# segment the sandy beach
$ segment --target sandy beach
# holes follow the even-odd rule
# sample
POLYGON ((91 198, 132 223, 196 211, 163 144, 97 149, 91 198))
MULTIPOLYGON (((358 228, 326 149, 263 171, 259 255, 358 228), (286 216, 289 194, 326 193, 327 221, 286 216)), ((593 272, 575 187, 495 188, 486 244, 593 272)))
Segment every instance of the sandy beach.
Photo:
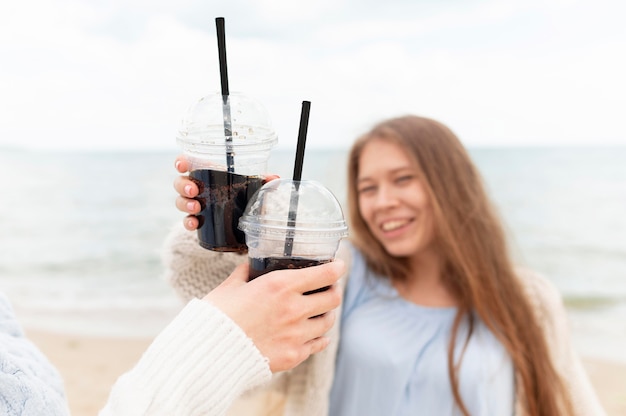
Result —
MULTIPOLYGON (((151 339, 102 338, 60 334, 37 331, 27 331, 27 335, 48 357, 59 370, 64 379, 70 408, 73 416, 94 416, 106 401, 111 386, 120 375, 132 367, 149 344, 151 339)), ((585 366, 598 395, 609 416, 626 416, 626 365, 595 359, 583 359, 585 366)))
POLYGON ((68 400, 72 416, 95 416, 104 405, 108 397, 110 388, 121 374, 129 370, 140 357, 150 343, 152 339, 133 339, 88 337, 26 330, 27 335, 42 351, 57 368, 64 380, 68 400))

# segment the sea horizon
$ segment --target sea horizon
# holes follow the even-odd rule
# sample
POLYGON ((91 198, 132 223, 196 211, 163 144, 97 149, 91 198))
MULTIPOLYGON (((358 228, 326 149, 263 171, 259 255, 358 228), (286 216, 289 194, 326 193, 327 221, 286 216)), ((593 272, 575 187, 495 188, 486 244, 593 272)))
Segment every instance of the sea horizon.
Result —
MULTIPOLYGON (((172 184, 176 174, 173 165, 178 149, 68 151, 21 149, 8 151, 4 147, 0 149, 0 253, 0 288, 11 300, 21 322, 28 328, 95 335, 122 336, 154 336, 183 305, 164 280, 160 256, 163 241, 171 228, 180 225, 183 215, 174 208, 175 193, 172 184)), ((626 362, 626 274, 626 163, 626 146, 534 146, 512 147, 470 146, 468 150, 482 174, 487 188, 506 225, 517 261, 545 276, 560 290, 569 315, 574 343, 583 355, 626 362)), ((306 152, 303 177, 323 182, 345 205, 345 148, 312 148, 306 152)), ((284 147, 273 150, 268 169, 284 177, 291 176, 294 149, 284 147)))

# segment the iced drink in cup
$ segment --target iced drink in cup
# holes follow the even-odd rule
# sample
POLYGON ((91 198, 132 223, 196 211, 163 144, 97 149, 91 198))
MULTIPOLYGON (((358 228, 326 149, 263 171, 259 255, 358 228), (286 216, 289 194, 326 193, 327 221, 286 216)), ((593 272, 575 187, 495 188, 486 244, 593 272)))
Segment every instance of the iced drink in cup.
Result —
POLYGON ((274 270, 283 269, 297 269, 329 262, 334 259, 340 240, 347 235, 347 227, 340 204, 332 193, 318 182, 309 180, 296 181, 288 179, 277 179, 264 184, 252 198, 239 222, 239 228, 245 232, 250 268, 249 280, 274 270))
POLYGON ((198 186, 200 192, 197 198, 201 206, 201 211, 198 215, 199 222, 198 235, 200 245, 207 249, 217 251, 243 252, 247 250, 244 233, 238 229, 239 219, 251 197, 263 184, 271 149, 277 142, 277 137, 265 108, 255 99, 239 93, 231 93, 229 97, 230 121, 230 136, 225 135, 223 104, 223 97, 219 92, 204 97, 190 107, 182 122, 177 138, 178 143, 190 164, 190 177, 198 186))

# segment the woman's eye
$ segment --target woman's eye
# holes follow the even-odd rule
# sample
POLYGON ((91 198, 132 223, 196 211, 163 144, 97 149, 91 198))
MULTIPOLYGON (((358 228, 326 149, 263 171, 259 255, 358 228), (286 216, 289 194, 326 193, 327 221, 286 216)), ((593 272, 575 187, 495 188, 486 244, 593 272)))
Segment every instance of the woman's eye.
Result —
POLYGON ((397 183, 402 184, 410 182, 413 178, 413 176, 411 175, 407 175, 397 178, 396 181, 397 183))
POLYGON ((371 193, 375 191, 376 187, 372 185, 368 186, 365 186, 357 189, 359 194, 364 194, 371 193))

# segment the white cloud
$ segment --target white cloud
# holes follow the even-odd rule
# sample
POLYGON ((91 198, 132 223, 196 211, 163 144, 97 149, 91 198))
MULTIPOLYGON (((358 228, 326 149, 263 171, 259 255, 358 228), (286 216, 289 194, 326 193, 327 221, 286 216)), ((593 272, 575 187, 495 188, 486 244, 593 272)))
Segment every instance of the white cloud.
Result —
POLYGON ((622 57, 626 42, 626 33, 618 18, 624 6, 607 1, 517 2, 474 2, 459 6, 416 6, 411 2, 394 5, 405 11, 392 20, 377 6, 356 8, 348 3, 325 1, 301 9, 288 2, 269 0, 245 8, 246 0, 233 3, 224 13, 207 16, 204 27, 188 19, 194 10, 206 12, 206 4, 190 0, 178 7, 168 2, 98 3, 73 0, 55 4, 34 0, 0 5, 0 144, 29 145, 33 147, 173 147, 178 122, 184 109, 202 95, 220 89, 214 21, 216 15, 227 15, 227 47, 231 90, 252 94, 266 103, 284 146, 295 146, 301 100, 312 100, 309 146, 349 144, 354 136, 381 118, 409 112, 435 117, 452 127, 467 144, 557 143, 604 142, 626 143, 626 128, 620 120, 626 105, 625 63, 622 57), (264 18, 271 27, 264 29, 264 18))
POLYGON ((257 0, 250 4, 258 13, 259 18, 265 20, 270 24, 273 22, 292 22, 309 21, 312 19, 316 19, 335 12, 341 7, 341 0, 335 0, 299 1, 285 0, 257 0))

